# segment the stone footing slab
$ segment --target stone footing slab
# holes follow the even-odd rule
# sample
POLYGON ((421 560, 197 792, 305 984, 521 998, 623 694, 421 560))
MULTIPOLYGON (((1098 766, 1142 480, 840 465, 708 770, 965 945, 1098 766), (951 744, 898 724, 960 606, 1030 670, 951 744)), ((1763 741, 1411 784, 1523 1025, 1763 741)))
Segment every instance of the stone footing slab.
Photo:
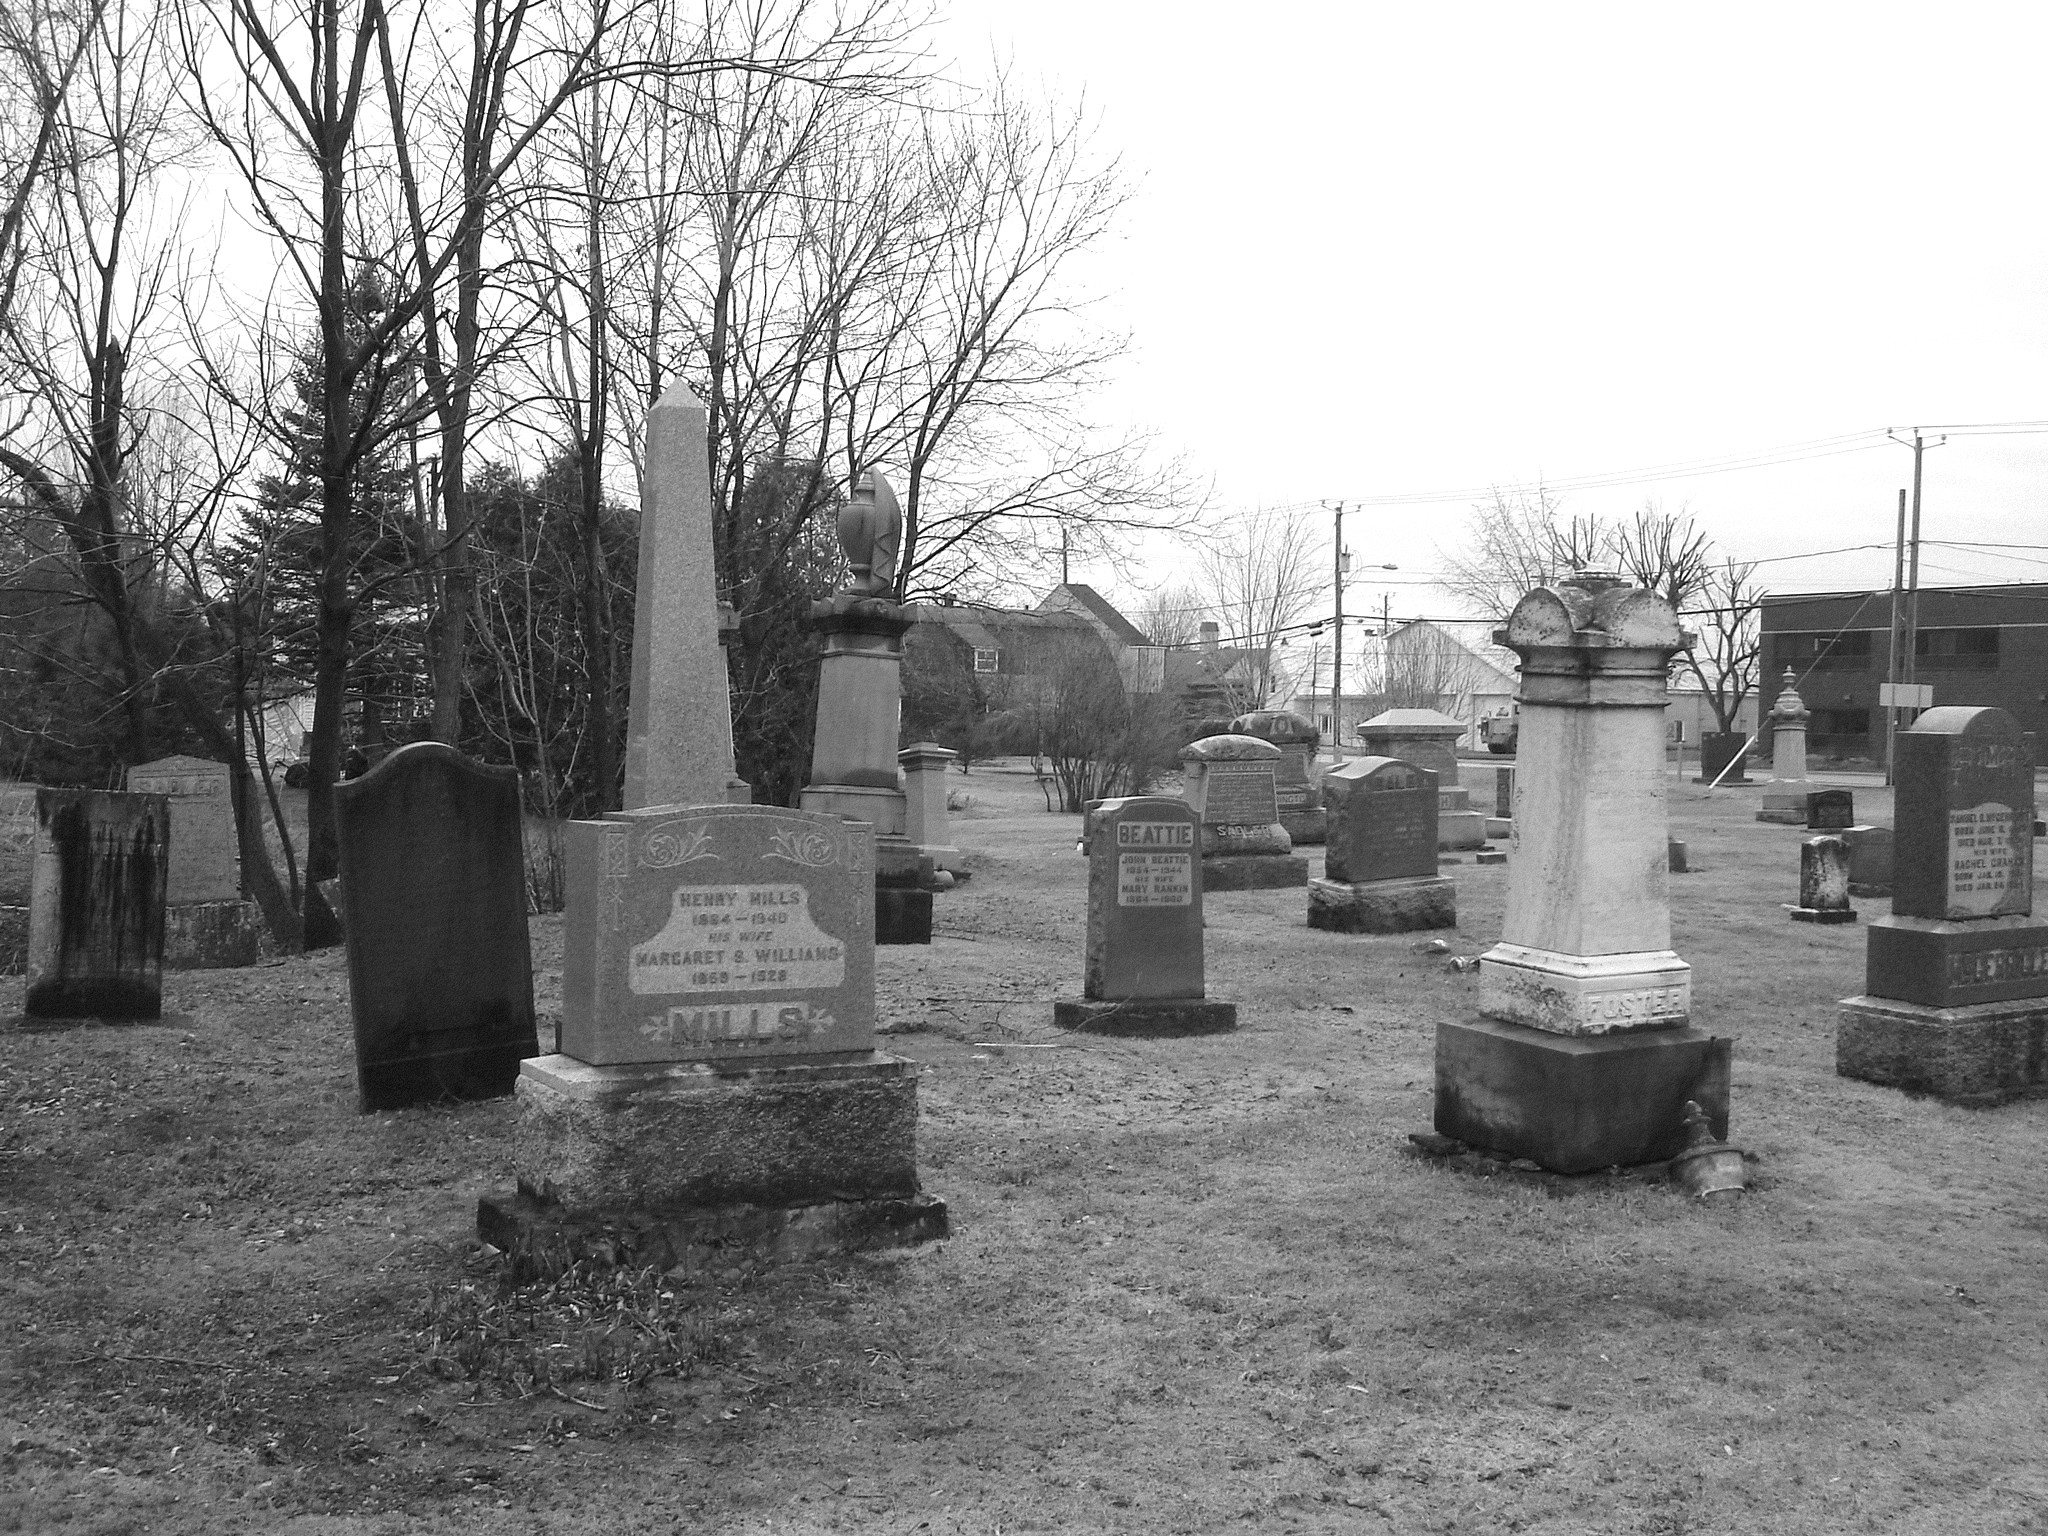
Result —
POLYGON ((1676 1155, 1687 1142, 1682 1120, 1687 1100, 1698 1100, 1717 1139, 1727 1138, 1732 1042, 1689 1026, 1587 1038, 1561 1037, 1519 1025, 1480 1020, 1438 1024, 1434 1127, 1439 1134, 1512 1157, 1525 1157, 1554 1172, 1571 1173, 1660 1161, 1676 1155))
POLYGON ((1387 933, 1457 927, 1455 882, 1438 876, 1351 883, 1312 878, 1308 883, 1307 926, 1324 931, 1347 933, 1387 933))
POLYGON ((875 942, 879 945, 930 945, 934 897, 930 891, 889 888, 877 888, 875 895, 875 942))
POLYGON ((1308 883, 1308 861, 1303 857, 1288 855, 1212 855, 1201 860, 1201 876, 1204 892, 1296 888, 1308 883))
POLYGON ((1929 1095, 1964 1106, 1979 1106, 2048 1094, 2048 997, 1951 1008, 1934 1008, 1883 997, 1864 995, 1841 1000, 1836 1049, 1836 1071, 1842 1076, 1929 1095))
POLYGON ((831 1200, 796 1206, 738 1205, 698 1209, 582 1215, 516 1190, 485 1195, 478 1203, 478 1236, 506 1252, 519 1279, 552 1278, 579 1261, 594 1259, 606 1264, 699 1272, 912 1245, 949 1236, 949 1216, 944 1200, 930 1195, 864 1200, 831 1200))
POLYGON ((563 1055, 534 1057, 521 1065, 512 1159, 519 1186, 526 1195, 577 1214, 693 1210, 734 1205, 790 1207, 832 1200, 908 1199, 920 1193, 915 1162, 917 1064, 903 1059, 867 1051, 836 1060, 780 1060, 751 1067, 738 1063, 597 1067, 563 1055))
POLYGON ((1853 908, 1809 908, 1785 903, 1785 910, 1794 921, 1818 924, 1842 924, 1855 923, 1859 916, 1853 908))
POLYGON ((1761 798, 1760 807, 1755 816, 1758 821, 1805 828, 1807 823, 1806 786, 1802 785, 1798 789, 1790 791, 1765 791, 1761 798))
POLYGON ((1054 1024, 1060 1028, 1098 1034, 1146 1037, 1166 1037, 1227 1032, 1237 1029, 1237 1005, 1202 999, 1131 999, 1120 1001, 1061 999, 1054 1002, 1054 1024))
POLYGON ((29 921, 29 908, 25 906, 0 906, 0 975, 15 975, 25 972, 29 921))
POLYGON ((261 956, 262 942, 266 929, 256 903, 238 900, 171 905, 166 910, 164 967, 183 970, 237 968, 255 965, 261 956))

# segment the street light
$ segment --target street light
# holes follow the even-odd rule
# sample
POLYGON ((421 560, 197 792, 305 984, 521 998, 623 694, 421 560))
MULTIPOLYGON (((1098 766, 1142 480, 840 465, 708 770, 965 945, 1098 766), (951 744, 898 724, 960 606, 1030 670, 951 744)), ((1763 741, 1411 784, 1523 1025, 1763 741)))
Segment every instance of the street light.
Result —
MULTIPOLYGON (((1335 632, 1333 642, 1332 751, 1333 761, 1340 762, 1344 760, 1342 683, 1343 585, 1351 569, 1351 556, 1343 546, 1342 533, 1343 503, 1335 506, 1334 572, 1335 610, 1335 632)), ((1399 570, 1398 564, 1384 563, 1375 568, 1386 570, 1399 570)))

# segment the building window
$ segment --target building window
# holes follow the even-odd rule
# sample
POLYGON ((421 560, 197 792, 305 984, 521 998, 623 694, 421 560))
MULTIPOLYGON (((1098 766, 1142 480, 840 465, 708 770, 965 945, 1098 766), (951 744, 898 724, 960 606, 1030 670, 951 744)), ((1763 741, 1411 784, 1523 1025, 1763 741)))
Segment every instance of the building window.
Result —
POLYGON ((1867 737, 1870 733, 1870 711, 1861 709, 1823 708, 1814 710, 1810 730, 1814 737, 1867 737))
POLYGON ((974 653, 974 670, 979 673, 996 673, 999 669, 999 651, 995 648, 975 648, 974 653))
POLYGON ((1869 666, 1872 653, 1873 631, 1861 630, 1836 634, 1829 632, 1801 632, 1779 633, 1773 637, 1774 671, 1789 667, 1800 675, 1811 669, 1843 670, 1864 670, 1869 666))
POLYGON ((1919 665, 1935 669, 1990 670, 1998 667, 2000 631, 1994 627, 1977 628, 1943 628, 1921 629, 1916 636, 1915 654, 1919 665))

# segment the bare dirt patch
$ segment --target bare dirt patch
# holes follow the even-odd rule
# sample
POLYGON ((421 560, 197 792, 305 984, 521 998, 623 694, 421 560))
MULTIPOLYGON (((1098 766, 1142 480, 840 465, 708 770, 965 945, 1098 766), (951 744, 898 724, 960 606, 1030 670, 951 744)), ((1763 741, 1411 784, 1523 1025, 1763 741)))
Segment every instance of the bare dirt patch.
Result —
MULTIPOLYGON (((1700 872, 1672 879, 1677 949, 1694 964, 1697 1021, 1737 1038, 1733 1138, 1760 1155, 1755 1192, 1719 1209, 1638 1180, 1483 1177, 1409 1156, 1406 1133, 1428 1127, 1433 1025, 1471 1011, 1476 983, 1402 937, 1313 933, 1300 891, 1210 898, 1209 991, 1241 1005, 1238 1033, 1176 1042, 1073 1038, 1051 1029, 1050 999, 1078 992, 1085 879, 1073 817, 1047 815, 1028 776, 982 768, 953 782, 977 798, 956 828, 976 878, 940 900, 933 947, 882 951, 881 1010, 893 1049, 926 1063, 920 1165, 955 1213, 951 1241, 900 1254, 693 1279, 592 1271, 513 1291, 471 1232, 476 1196, 505 1182, 510 1102, 367 1116, 354 1112, 345 969, 338 951, 239 972, 173 976, 161 1025, 0 1030, 0 1530, 101 1532, 1329 1530, 1755 1532, 2030 1530, 2048 1516, 2042 1461, 2048 1104, 1964 1112, 1834 1076, 1834 1001, 1861 989, 1862 930, 1790 924, 1800 833, 1751 821, 1751 796, 1674 789, 1673 822, 1700 872)), ((1458 953, 1476 953, 1497 935, 1505 870, 1460 863, 1458 953)), ((559 921, 534 926, 544 1009, 559 976, 559 921)), ((0 1018, 19 1014, 20 979, 0 980, 0 1018)), ((1862 818, 1883 818, 1883 793, 1859 787, 1862 818)))

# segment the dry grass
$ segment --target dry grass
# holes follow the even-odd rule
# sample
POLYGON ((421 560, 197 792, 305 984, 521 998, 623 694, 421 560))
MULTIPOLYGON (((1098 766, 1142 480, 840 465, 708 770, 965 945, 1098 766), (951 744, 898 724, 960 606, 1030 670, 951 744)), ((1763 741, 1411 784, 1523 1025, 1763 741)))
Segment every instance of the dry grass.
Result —
MULTIPOLYGON (((1049 999, 1078 989, 1083 877, 1071 818, 1044 814, 1028 779, 977 770, 956 840, 977 852, 977 878, 944 898, 931 951, 884 951, 882 1011, 894 1049, 925 1061, 921 1164, 957 1218, 951 1242, 897 1255, 684 1280, 585 1270, 547 1288, 511 1289, 469 1236, 475 1195, 504 1181, 509 1104, 362 1117, 353 1113, 344 974, 337 954, 174 982, 163 1026, 0 1033, 0 1277, 9 1332, 0 1410, 0 1529, 92 1531, 1115 1531, 1984 1532, 2034 1529, 2048 1512, 2042 1461, 2048 1104, 1968 1113, 1834 1077, 1833 1003, 1860 987, 1862 932, 1789 924, 1799 833, 1751 822, 1747 798, 1678 792, 1673 819, 1702 872, 1673 880, 1677 949, 1694 963, 1699 1022, 1737 1037, 1734 1139, 1761 1155, 1758 1189, 1731 1208, 1703 1207, 1643 1181, 1484 1178, 1409 1157, 1405 1133, 1427 1127, 1433 1024, 1469 1011, 1475 983, 1399 939, 1311 934, 1299 892, 1212 898, 1209 990, 1241 1004, 1239 1033, 1180 1042, 1073 1039, 1051 1030, 1049 999)), ((1504 871, 1458 865, 1464 952, 1497 932, 1504 871)), ((535 922, 543 1008, 559 973, 559 921, 535 922)), ((0 983, 0 1016, 19 1008, 19 980, 0 983)))

